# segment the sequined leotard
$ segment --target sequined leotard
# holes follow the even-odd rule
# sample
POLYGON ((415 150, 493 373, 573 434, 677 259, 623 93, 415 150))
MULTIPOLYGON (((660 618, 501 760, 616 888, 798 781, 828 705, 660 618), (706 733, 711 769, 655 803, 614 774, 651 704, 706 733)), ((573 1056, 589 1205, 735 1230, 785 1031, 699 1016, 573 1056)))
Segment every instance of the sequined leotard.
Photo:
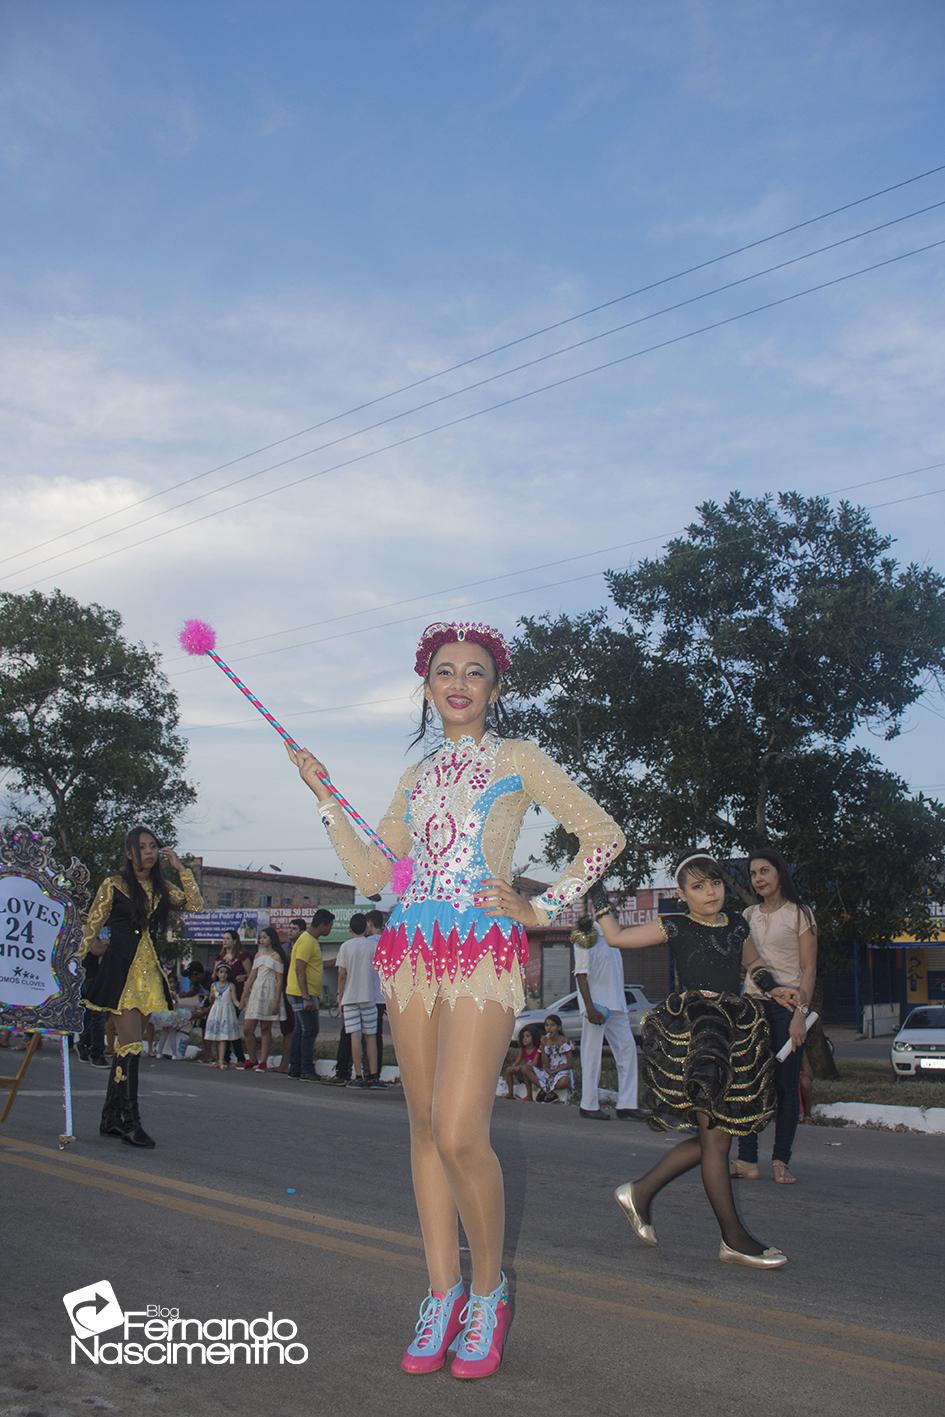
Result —
MULTIPOLYGON (((530 902, 540 923, 547 923, 604 875, 624 846, 624 836, 611 817, 532 742, 503 739, 488 731, 478 743, 471 737, 448 743, 405 772, 378 833, 396 855, 413 858, 413 878, 379 939, 375 962, 386 996, 395 995, 401 1009, 419 991, 429 1012, 440 996, 452 1004, 461 996, 472 996, 481 1006, 490 998, 518 1012, 524 1004, 522 971, 527 961, 527 940, 523 927, 509 917, 491 917, 473 903, 482 880, 491 876, 509 880, 513 853, 526 809, 537 802, 580 839, 580 850, 556 882, 530 902)), ((392 866, 379 849, 358 837, 334 800, 318 806, 342 865, 362 893, 372 895, 389 883, 392 866)))

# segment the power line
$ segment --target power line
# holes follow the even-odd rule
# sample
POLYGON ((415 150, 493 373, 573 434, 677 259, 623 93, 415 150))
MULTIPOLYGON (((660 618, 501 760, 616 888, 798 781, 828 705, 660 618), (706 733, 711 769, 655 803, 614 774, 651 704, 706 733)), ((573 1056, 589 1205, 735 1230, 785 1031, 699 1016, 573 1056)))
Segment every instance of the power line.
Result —
MULTIPOLYGON (((685 529, 678 529, 674 532, 657 534, 595 549, 550 561, 539 563, 448 587, 427 591, 417 595, 293 626, 289 626, 238 641, 225 641, 218 648, 228 650, 274 638, 279 635, 298 632, 372 613, 377 613, 420 601, 451 594, 512 577, 571 563, 575 561, 626 549, 653 541, 663 541, 685 529)), ((834 496, 844 492, 916 475, 932 470, 945 469, 945 460, 834 489, 821 495, 834 496)), ((165 660, 166 665, 188 661, 190 656, 180 655, 165 660)))
MULTIPOLYGON (((263 657, 311 647, 360 634, 415 622, 425 617, 426 611, 377 624, 359 627, 287 646, 278 647, 242 657, 241 664, 263 657)), ((451 608, 451 613, 493 603, 517 595, 524 595, 596 578, 615 568, 606 568, 530 587, 521 587, 486 598, 482 598, 451 608)), ((869 505, 863 510, 872 510, 914 500, 911 496, 881 503, 869 505)), ((193 670, 181 671, 167 677, 178 678, 188 673, 201 672, 198 665, 193 670)), ((945 490, 943 486, 920 496, 941 495, 945 490)), ((685 528, 660 538, 682 534, 685 528)))
POLYGON ((447 429, 463 425, 486 414, 521 403, 540 394, 572 384, 592 375, 617 367, 648 354, 675 346, 697 336, 723 328, 754 315, 765 312, 938 248, 945 244, 945 237, 918 247, 715 321, 702 326, 507 398, 356 456, 278 486, 264 490, 229 506, 215 509, 189 521, 88 559, 15 589, 18 593, 77 570, 142 546, 236 508, 249 505, 333 472, 374 458, 383 453, 412 444, 447 429))
MULTIPOLYGON (((330 449, 374 431, 537 366, 661 317, 790 267, 945 206, 945 199, 836 240, 813 250, 777 263, 765 268, 591 335, 408 408, 257 470, 138 520, 135 525, 136 532, 147 524, 265 475, 270 472, 330 449)), ((87 549, 126 531, 126 527, 106 532, 9 573, 5 579, 27 573, 56 559, 87 549)))
POLYGON ((730 250, 503 343, 394 389, 211 468, 22 550, 0 559, 1 565, 85 530, 219 472, 357 413, 546 334, 737 256, 944 171, 942 164, 730 250))

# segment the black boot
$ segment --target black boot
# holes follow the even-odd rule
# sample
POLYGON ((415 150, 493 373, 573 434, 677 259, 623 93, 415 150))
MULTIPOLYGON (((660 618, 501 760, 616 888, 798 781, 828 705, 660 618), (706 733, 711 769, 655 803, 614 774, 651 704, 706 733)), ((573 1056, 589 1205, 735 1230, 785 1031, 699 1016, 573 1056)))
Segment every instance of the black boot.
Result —
POLYGON ((138 1103, 138 1090, 139 1054, 133 1054, 126 1058, 127 1072, 128 1106, 126 1115, 127 1127, 123 1135, 123 1140, 131 1145, 143 1148, 154 1148, 156 1143, 144 1130, 141 1124, 138 1103))
POLYGON ((125 1127, 123 1113, 123 1085, 116 1079, 116 1072, 119 1066, 117 1055, 112 1061, 105 1102, 100 1123, 100 1134, 122 1138, 125 1133, 125 1127))

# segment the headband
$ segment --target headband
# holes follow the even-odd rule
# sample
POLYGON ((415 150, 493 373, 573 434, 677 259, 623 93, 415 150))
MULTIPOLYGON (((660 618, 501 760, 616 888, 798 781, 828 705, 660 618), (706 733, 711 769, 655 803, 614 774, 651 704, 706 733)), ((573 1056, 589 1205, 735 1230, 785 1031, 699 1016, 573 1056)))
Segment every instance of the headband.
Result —
POLYGON ((677 886, 679 885, 679 879, 681 874, 685 867, 697 860, 706 860, 718 865, 707 852, 701 851, 693 853, 682 860, 676 868, 674 872, 674 880, 677 886))
POLYGON ((462 622, 434 622, 423 631, 416 651, 415 672, 422 678, 426 678, 432 657, 443 645, 456 642, 470 641, 487 649, 493 658, 500 676, 508 672, 511 662, 511 656, 507 643, 499 630, 484 623, 462 622))

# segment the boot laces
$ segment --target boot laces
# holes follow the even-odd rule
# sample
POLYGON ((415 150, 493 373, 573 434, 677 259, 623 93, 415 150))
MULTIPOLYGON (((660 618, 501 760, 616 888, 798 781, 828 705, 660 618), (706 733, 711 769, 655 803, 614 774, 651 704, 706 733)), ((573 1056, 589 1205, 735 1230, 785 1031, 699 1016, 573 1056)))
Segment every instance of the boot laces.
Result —
POLYGON ((497 1299, 472 1296, 459 1317, 465 1326, 462 1342, 463 1349, 468 1353, 482 1355, 488 1353, 497 1322, 497 1299))
POLYGON ((418 1321, 415 1328, 416 1336, 415 1344, 418 1349, 430 1347, 437 1348, 442 1343, 445 1330, 448 1305, 445 1297, 440 1298, 431 1293, 421 1302, 418 1321))

